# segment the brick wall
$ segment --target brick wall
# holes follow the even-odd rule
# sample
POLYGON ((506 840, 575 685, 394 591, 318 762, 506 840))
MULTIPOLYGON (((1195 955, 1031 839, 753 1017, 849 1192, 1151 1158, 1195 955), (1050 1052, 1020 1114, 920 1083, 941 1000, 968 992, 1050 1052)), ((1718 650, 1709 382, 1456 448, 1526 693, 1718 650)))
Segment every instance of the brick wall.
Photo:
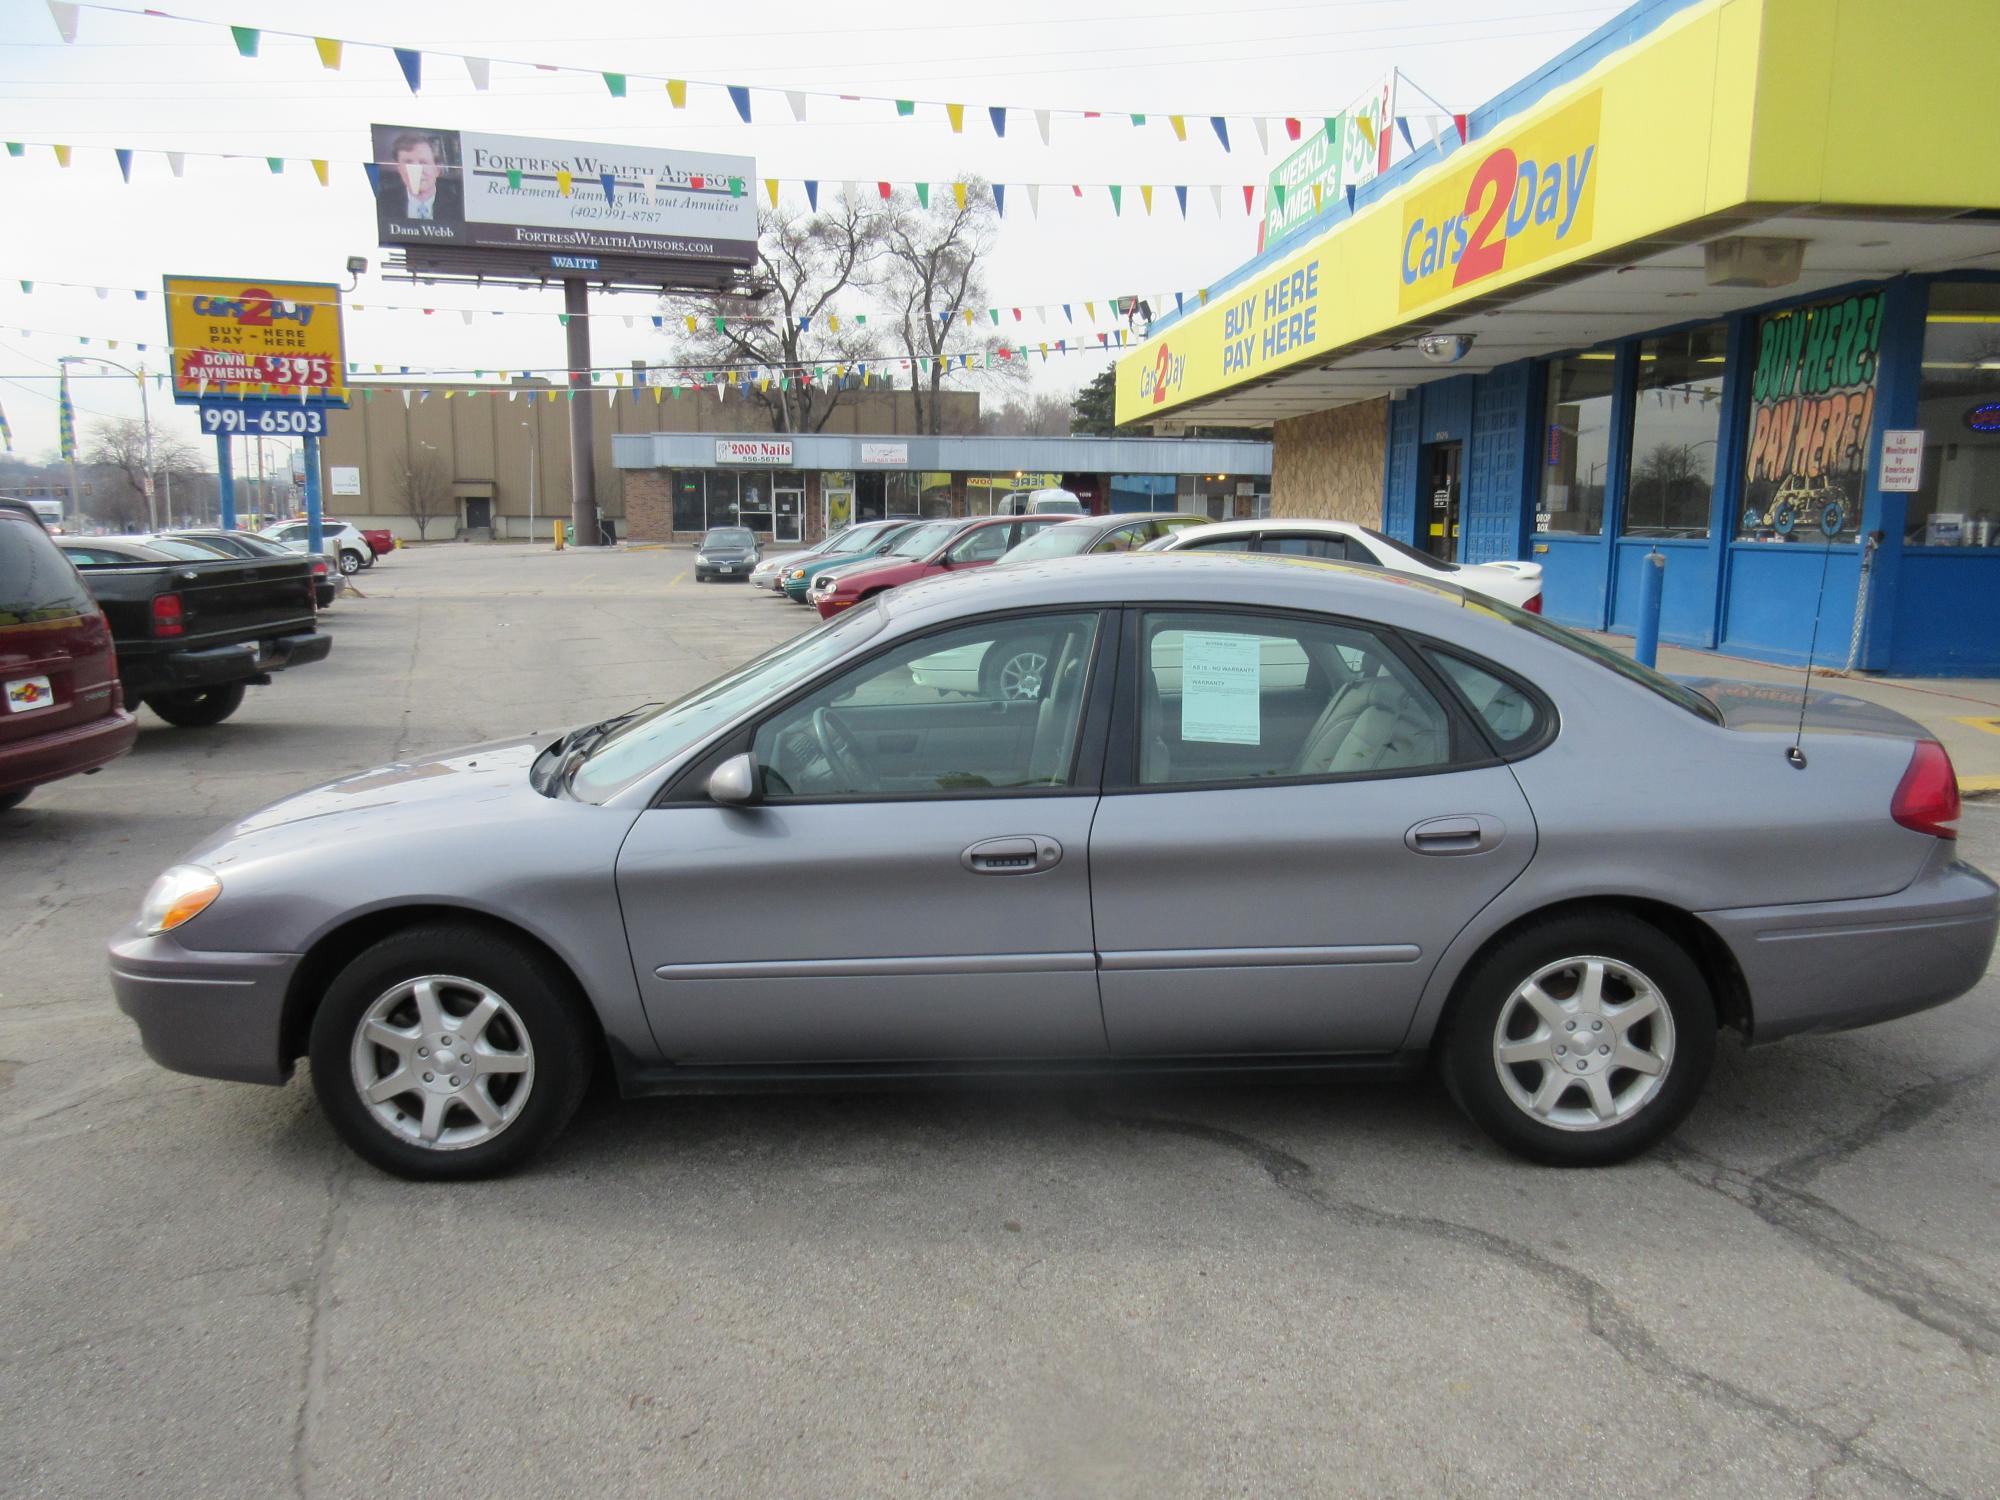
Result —
POLYGON ((660 469, 618 471, 622 479, 627 539, 634 541, 663 542, 671 537, 671 471, 660 469))
POLYGON ((1381 522, 1385 453, 1386 399, 1379 398, 1277 422, 1273 434, 1272 514, 1279 517, 1339 519, 1373 526, 1381 522))

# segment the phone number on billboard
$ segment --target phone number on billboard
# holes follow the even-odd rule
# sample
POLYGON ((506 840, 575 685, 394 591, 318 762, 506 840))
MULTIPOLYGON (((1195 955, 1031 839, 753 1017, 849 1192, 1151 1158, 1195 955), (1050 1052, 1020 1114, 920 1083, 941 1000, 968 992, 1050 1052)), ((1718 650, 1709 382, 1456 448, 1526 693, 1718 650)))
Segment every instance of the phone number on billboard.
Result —
POLYGON ((316 408, 252 410, 236 406, 205 406, 200 411, 203 431, 208 434, 226 436, 243 434, 266 436, 305 435, 320 436, 326 432, 325 411, 316 408))

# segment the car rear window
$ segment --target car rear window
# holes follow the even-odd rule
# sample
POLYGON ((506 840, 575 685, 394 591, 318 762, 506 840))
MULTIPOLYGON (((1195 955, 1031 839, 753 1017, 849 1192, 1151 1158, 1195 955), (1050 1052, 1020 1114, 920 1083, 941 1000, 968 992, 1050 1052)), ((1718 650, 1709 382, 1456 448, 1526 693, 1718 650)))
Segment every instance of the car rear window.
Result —
POLYGON ((1682 684, 1621 654, 1616 650, 1585 635, 1487 596, 1466 596, 1465 608, 1482 610, 1578 654, 1658 694, 1699 717, 1718 724, 1724 723, 1722 712, 1710 700, 1682 684))
POLYGON ((23 624, 93 613, 98 608, 75 569, 35 520, 16 511, 0 509, 0 626, 23 624))

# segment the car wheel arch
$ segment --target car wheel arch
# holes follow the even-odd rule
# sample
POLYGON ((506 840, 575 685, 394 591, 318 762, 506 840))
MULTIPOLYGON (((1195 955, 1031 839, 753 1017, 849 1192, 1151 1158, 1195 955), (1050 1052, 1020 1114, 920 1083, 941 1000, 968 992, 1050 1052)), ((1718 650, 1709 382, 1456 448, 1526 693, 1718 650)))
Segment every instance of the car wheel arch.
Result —
POLYGON ((1435 1051, 1437 1040, 1446 1034, 1452 1012, 1462 1002, 1470 976, 1477 972, 1486 956, 1530 927, 1594 912, 1610 912, 1639 919, 1656 928, 1687 953, 1707 983, 1716 1004, 1718 1024, 1741 1032, 1746 1042, 1754 1038, 1753 1005, 1742 971, 1724 941, 1695 914, 1656 898, 1620 893, 1571 896, 1515 914, 1459 953, 1450 949, 1434 974, 1404 1043, 1406 1049, 1435 1051), (1449 973, 1441 1002, 1433 1003, 1437 985, 1449 973))
POLYGON ((442 901, 381 907, 349 917, 318 935, 308 946, 288 985, 279 1031, 281 1071, 289 1077, 298 1059, 306 1055, 315 1015, 328 986, 356 955, 379 941, 411 928, 442 921, 484 927, 534 948, 554 966, 567 981, 593 1041, 594 1062, 609 1068, 612 1056, 603 1021, 573 965, 542 936, 516 923, 477 908, 442 901))

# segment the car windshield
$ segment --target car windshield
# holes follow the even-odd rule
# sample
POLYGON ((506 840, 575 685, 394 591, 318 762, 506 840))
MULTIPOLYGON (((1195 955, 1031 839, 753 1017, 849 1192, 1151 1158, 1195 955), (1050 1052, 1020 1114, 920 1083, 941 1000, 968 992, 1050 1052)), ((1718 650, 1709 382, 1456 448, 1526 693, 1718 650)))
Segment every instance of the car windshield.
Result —
POLYGON ((785 642, 673 702, 643 713, 611 732, 591 750, 569 781, 570 792, 580 800, 599 802, 632 784, 760 702, 780 694, 878 632, 885 622, 878 607, 871 603, 836 617, 827 624, 785 642))
MULTIPOLYGON (((232 533, 231 538, 235 543, 254 553, 273 556, 290 556, 288 549, 260 535, 241 533, 232 533)), ((226 546, 230 544, 220 539, 204 539, 198 538, 195 540, 209 540, 212 544, 226 546)))
POLYGON ((906 534, 891 547, 888 555, 907 558, 926 557, 951 538, 958 529, 958 523, 950 522, 918 526, 906 534))
POLYGON ((1461 565, 1438 559, 1371 528, 1361 526, 1362 531, 1373 541, 1408 561, 1413 562, 1428 570, 1444 574, 1451 574, 1459 571, 1461 565))
POLYGON ((741 528, 719 528, 709 531, 705 536, 701 545, 703 549, 746 549, 755 546, 754 536, 749 530, 741 528))
POLYGON ((1725 722, 1721 711, 1705 696, 1583 634, 1487 596, 1466 595, 1465 607, 1491 614, 1588 659, 1652 691, 1692 713, 1717 724, 1725 722))
POLYGON ((1080 554, 1088 549, 1099 537, 1099 527, 1090 523, 1061 523, 1048 527, 1014 547, 1003 556, 1001 562, 1008 565, 1080 554))

